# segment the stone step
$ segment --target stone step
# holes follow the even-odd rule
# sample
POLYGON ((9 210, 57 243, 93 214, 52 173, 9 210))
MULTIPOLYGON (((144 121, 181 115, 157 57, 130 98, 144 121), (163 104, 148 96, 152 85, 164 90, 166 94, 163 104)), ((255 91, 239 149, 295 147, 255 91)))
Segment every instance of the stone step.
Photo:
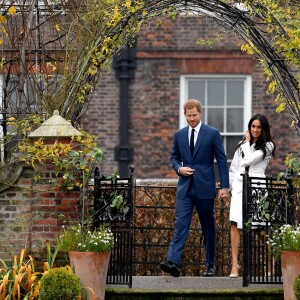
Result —
POLYGON ((180 277, 176 278, 171 276, 133 276, 132 289, 125 285, 114 285, 110 284, 106 286, 105 300, 125 300, 129 299, 140 300, 166 300, 164 299, 180 300, 199 299, 204 300, 208 299, 221 300, 227 299, 242 300, 262 299, 283 300, 283 288, 282 284, 251 284, 247 287, 243 287, 242 277, 233 279, 228 277, 180 277))
MULTIPOLYGON (((183 276, 179 277, 165 276, 134 276, 132 282, 132 289, 163 290, 208 290, 231 289, 243 289, 247 290, 256 289, 283 289, 282 283, 275 284, 273 283, 269 284, 267 283, 251 284, 247 287, 243 287, 243 281, 242 277, 237 278, 221 277, 195 277, 183 276)), ((107 288, 128 288, 128 285, 121 285, 107 284, 107 288)))

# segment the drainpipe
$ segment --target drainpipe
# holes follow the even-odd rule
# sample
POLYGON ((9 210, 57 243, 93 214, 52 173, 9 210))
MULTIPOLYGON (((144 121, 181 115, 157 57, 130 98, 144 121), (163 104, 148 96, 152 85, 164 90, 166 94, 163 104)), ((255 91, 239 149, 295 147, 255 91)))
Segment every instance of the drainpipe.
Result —
POLYGON ((131 46, 127 44, 114 58, 113 63, 113 67, 116 72, 116 77, 120 83, 120 144, 115 149, 115 160, 119 162, 119 173, 120 177, 129 177, 129 163, 133 161, 133 148, 129 145, 128 136, 128 122, 129 118, 128 103, 128 99, 129 81, 134 78, 134 75, 136 67, 136 40, 131 45, 131 46))

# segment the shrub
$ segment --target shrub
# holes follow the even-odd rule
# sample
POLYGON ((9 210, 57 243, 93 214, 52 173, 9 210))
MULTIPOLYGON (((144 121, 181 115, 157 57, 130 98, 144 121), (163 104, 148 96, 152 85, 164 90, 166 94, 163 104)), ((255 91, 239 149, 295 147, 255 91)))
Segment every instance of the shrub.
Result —
POLYGON ((39 297, 40 300, 77 300, 79 295, 81 294, 81 286, 79 276, 72 272, 71 267, 61 267, 59 268, 54 268, 49 271, 45 273, 40 282, 39 297))
POLYGON ((296 299, 299 300, 300 300, 300 271, 295 278, 293 287, 296 299))

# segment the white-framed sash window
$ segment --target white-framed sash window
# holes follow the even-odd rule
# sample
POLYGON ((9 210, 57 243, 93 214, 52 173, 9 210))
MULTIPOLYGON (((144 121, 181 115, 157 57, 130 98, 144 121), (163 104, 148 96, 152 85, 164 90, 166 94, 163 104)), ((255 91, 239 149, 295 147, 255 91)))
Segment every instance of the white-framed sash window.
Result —
POLYGON ((252 79, 251 75, 222 75, 206 74, 196 75, 182 75, 180 79, 180 118, 179 123, 181 128, 187 125, 184 115, 183 106, 184 102, 188 99, 196 99, 200 101, 203 107, 202 122, 218 129, 222 135, 226 154, 229 161, 233 158, 234 151, 238 143, 243 137, 249 121, 251 117, 252 103, 252 79))

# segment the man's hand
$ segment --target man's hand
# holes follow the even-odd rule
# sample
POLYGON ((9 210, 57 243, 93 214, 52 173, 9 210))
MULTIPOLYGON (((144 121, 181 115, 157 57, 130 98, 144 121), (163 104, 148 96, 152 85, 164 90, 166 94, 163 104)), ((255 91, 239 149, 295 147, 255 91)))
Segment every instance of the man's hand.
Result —
POLYGON ((218 198, 227 198, 229 194, 229 189, 220 189, 218 194, 218 198))
POLYGON ((192 174, 196 171, 195 170, 189 167, 180 167, 179 172, 180 175, 185 176, 189 176, 194 175, 192 174))

